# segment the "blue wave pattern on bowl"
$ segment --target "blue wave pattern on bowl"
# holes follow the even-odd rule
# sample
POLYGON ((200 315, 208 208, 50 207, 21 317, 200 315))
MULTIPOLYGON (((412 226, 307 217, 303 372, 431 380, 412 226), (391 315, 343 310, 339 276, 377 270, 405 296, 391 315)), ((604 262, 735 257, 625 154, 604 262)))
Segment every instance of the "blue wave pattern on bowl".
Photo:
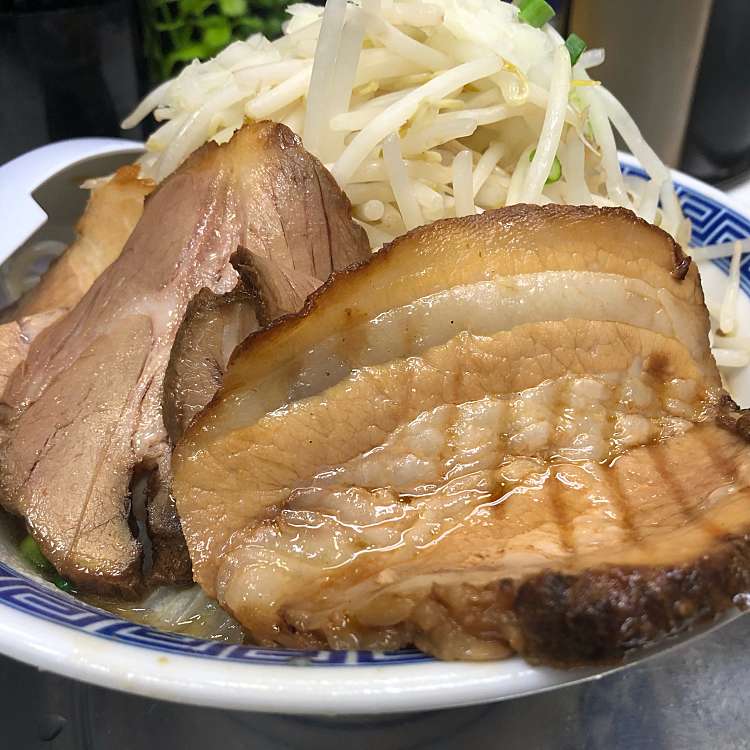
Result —
POLYGON ((371 665, 426 661, 431 659, 413 648, 390 652, 364 651, 312 651, 262 648, 203 639, 162 631, 130 622, 64 594, 54 591, 0 563, 0 603, 35 617, 106 639, 166 653, 258 664, 289 664, 302 666, 371 665))
MULTIPOLYGON (((691 244, 697 247, 727 242, 750 237, 750 222, 738 213, 706 196, 676 182, 675 187, 685 215, 692 221, 691 244)), ((750 253, 742 260, 740 286, 744 293, 750 297, 750 253)), ((627 165, 622 165, 622 172, 627 175, 633 175, 647 180, 647 174, 641 169, 627 165)), ((712 261, 728 274, 730 258, 724 258, 712 261)))
MULTIPOLYGON (((261 648, 202 639, 161 631, 124 620, 64 594, 55 592, 0 563, 0 604, 69 628, 107 639, 159 652, 255 664, 284 664, 304 666, 343 666, 390 665, 430 661, 433 659, 413 649, 389 652, 357 651, 311 651, 261 648)), ((693 223, 693 244, 700 246, 750 237, 750 221, 720 203, 678 183, 677 191, 685 213, 693 223)), ((742 289, 750 297, 750 256, 742 264, 742 289)), ((623 164, 623 173, 646 178, 645 171, 623 164)), ((729 259, 722 259, 714 262, 726 272, 729 266, 729 259)))

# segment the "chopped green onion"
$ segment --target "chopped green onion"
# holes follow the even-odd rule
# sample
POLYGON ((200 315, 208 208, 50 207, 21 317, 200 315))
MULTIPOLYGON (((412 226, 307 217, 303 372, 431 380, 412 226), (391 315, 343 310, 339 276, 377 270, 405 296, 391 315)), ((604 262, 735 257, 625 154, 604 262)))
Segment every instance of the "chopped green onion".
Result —
POLYGON ((56 573, 52 578, 52 583, 57 587, 63 591, 70 593, 75 593, 75 590, 71 582, 60 575, 61 574, 56 573))
MULTIPOLYGON (((545 184, 552 184, 558 181, 562 176, 562 166, 557 156, 555 156, 547 179, 546 180, 545 184)), ((533 149, 530 153, 529 157, 529 161, 532 161, 537 149, 533 149)))
POLYGON ((570 55, 571 65, 575 65, 579 59, 582 53, 586 50, 587 46, 585 41, 575 33, 570 33, 565 43, 570 55))
POLYGON ((54 572, 54 568, 43 554, 38 544, 31 535, 27 535, 20 543, 20 550, 22 555, 33 565, 41 571, 48 573, 54 572))
POLYGON ((519 16, 520 20, 534 27, 538 28, 542 26, 554 17, 555 13, 554 9, 544 0, 522 0, 519 6, 519 16))
POLYGON ((552 184, 556 182, 561 178, 562 174, 562 166, 557 156, 555 156, 553 162, 550 172, 545 184, 552 184))

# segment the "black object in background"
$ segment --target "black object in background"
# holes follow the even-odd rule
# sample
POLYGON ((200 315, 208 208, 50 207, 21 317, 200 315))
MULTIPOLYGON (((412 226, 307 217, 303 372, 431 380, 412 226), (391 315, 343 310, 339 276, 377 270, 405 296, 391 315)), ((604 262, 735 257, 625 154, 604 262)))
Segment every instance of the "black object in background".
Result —
POLYGON ((73 137, 98 136, 120 136, 137 139, 144 135, 140 130, 120 131, 119 123, 146 92, 136 3, 131 0, 0 0, 0 156, 0 163, 45 143, 73 137))
POLYGON ((708 28, 700 70, 695 89, 681 168, 702 179, 714 182, 731 180, 750 171, 750 68, 748 64, 748 40, 750 36, 750 0, 717 0, 714 4, 708 28))

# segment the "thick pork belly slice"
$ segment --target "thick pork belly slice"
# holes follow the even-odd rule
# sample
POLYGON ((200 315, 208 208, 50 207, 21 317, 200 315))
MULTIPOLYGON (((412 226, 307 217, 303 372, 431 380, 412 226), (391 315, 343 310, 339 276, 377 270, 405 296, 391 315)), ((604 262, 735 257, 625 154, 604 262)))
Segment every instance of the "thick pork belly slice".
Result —
POLYGON ((142 585, 142 549, 132 530, 129 493, 133 473, 150 472, 152 492, 148 522, 154 538, 155 567, 159 565, 158 552, 164 548, 166 570, 190 571, 183 542, 181 562, 173 559, 179 552, 181 533, 168 492, 170 444, 162 413, 164 379, 175 339, 191 301, 204 289, 215 295, 229 294, 238 284, 238 274, 230 260, 238 250, 322 283, 334 268, 342 268, 369 253, 364 233, 351 221, 349 203, 324 168, 302 149, 299 139, 283 126, 263 123, 245 126, 224 146, 209 145, 199 150, 149 197, 142 217, 121 254, 95 282, 75 308, 31 342, 25 366, 14 371, 4 395, 3 428, 11 436, 2 443, 0 485, 4 507, 21 516, 55 567, 79 586, 105 593, 134 594, 142 585), (168 544, 159 545, 162 533, 168 544))
POLYGON ((720 382, 708 342, 709 320, 696 267, 686 263, 679 248, 667 234, 640 220, 629 211, 565 206, 518 206, 464 219, 440 221, 409 233, 373 257, 365 271, 340 278, 315 301, 315 315, 304 316, 247 342, 253 354, 240 358, 228 375, 225 392, 250 402, 238 409, 228 400, 218 406, 228 424, 244 425, 285 403, 291 393, 296 398, 317 393, 356 368, 408 356, 445 341, 462 330, 483 335, 526 322, 586 318, 631 323, 677 339, 687 346, 709 380, 720 382), (243 387, 248 378, 263 384, 250 392, 243 387))
MULTIPOLYGON (((709 495, 732 482, 733 473, 704 475, 694 497, 683 499, 660 467, 686 438, 710 428, 707 440, 721 440, 726 433, 711 424, 721 392, 707 383, 683 346, 662 336, 623 324, 568 321, 530 324, 486 338, 462 334, 421 356, 360 370, 322 394, 288 404, 243 429, 225 431, 209 410, 176 453, 174 489, 196 579, 262 643, 345 648, 393 648, 412 643, 446 658, 493 658, 526 648, 510 594, 542 571, 566 572, 603 549, 632 565, 633 545, 648 537, 641 561, 669 562, 662 545, 669 543, 678 564, 683 547, 660 535, 664 529, 694 533, 703 527, 701 504, 713 502, 709 495), (624 467, 654 462, 654 476, 627 489, 624 467)), ((708 532, 693 549, 706 550, 717 540, 708 532)))
MULTIPOLYGON (((684 440, 701 433, 704 442, 730 440, 739 462, 744 441, 714 425, 722 401, 720 383, 708 349, 707 322, 697 275, 679 263, 681 280, 672 274, 676 252, 664 234, 623 212, 523 207, 462 221, 441 222, 405 236, 358 270, 338 277, 308 303, 305 313, 250 337, 232 359, 222 390, 189 430, 173 459, 174 490, 197 581, 235 615, 259 642, 315 646, 393 648, 413 642, 445 658, 494 658, 518 649, 532 657, 577 660, 608 658, 637 643, 637 638, 603 641, 586 654, 569 643, 553 654, 523 630, 514 596, 537 575, 589 569, 582 561, 592 555, 596 565, 660 565, 689 563, 659 530, 666 528, 698 534, 696 549, 712 550, 717 535, 700 535, 699 509, 732 480, 734 468, 709 466, 695 497, 683 497, 660 468, 642 488, 620 489, 620 469, 646 460, 673 463, 684 440), (596 270, 581 269, 574 239, 560 231, 568 225, 583 239, 587 220, 598 228, 607 216, 628 242, 619 256, 616 240, 600 234, 590 247, 580 240, 596 270), (544 217, 569 213, 581 221, 545 224, 544 217), (615 556, 602 563, 593 553, 613 549, 615 556), (569 255, 546 244, 556 235, 569 255)), ((642 641, 658 635, 644 617, 642 641)), ((663 631, 671 632, 692 619, 686 614, 663 631)))

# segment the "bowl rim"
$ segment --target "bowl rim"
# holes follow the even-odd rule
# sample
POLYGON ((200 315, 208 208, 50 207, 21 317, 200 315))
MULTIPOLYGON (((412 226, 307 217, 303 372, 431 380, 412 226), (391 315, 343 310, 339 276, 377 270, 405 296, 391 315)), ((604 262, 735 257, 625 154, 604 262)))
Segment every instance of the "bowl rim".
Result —
MULTIPOLYGON (((15 609, 0 597, 0 653, 44 669, 96 685, 168 701, 219 708, 293 714, 366 714, 393 713, 472 705, 522 696, 602 677, 700 636, 739 615, 732 611, 717 622, 652 649, 625 664, 612 667, 583 667, 565 670, 528 665, 520 656, 490 663, 446 662, 427 659, 411 663, 379 662, 376 657, 368 664, 346 659, 335 666, 316 664, 313 668, 304 659, 282 664, 259 664, 170 653, 101 637, 94 633, 15 609)), ((674 182, 704 196, 750 222, 750 212, 716 188, 673 169, 674 182)), ((40 585, 37 581, 10 567, 13 576, 0 576, 0 583, 6 586, 40 585)), ((620 154, 621 164, 634 173, 641 167, 633 156, 620 154)), ((133 142, 122 142, 122 151, 132 150, 133 142)), ((105 146, 110 153, 114 144, 110 142, 105 146)))

